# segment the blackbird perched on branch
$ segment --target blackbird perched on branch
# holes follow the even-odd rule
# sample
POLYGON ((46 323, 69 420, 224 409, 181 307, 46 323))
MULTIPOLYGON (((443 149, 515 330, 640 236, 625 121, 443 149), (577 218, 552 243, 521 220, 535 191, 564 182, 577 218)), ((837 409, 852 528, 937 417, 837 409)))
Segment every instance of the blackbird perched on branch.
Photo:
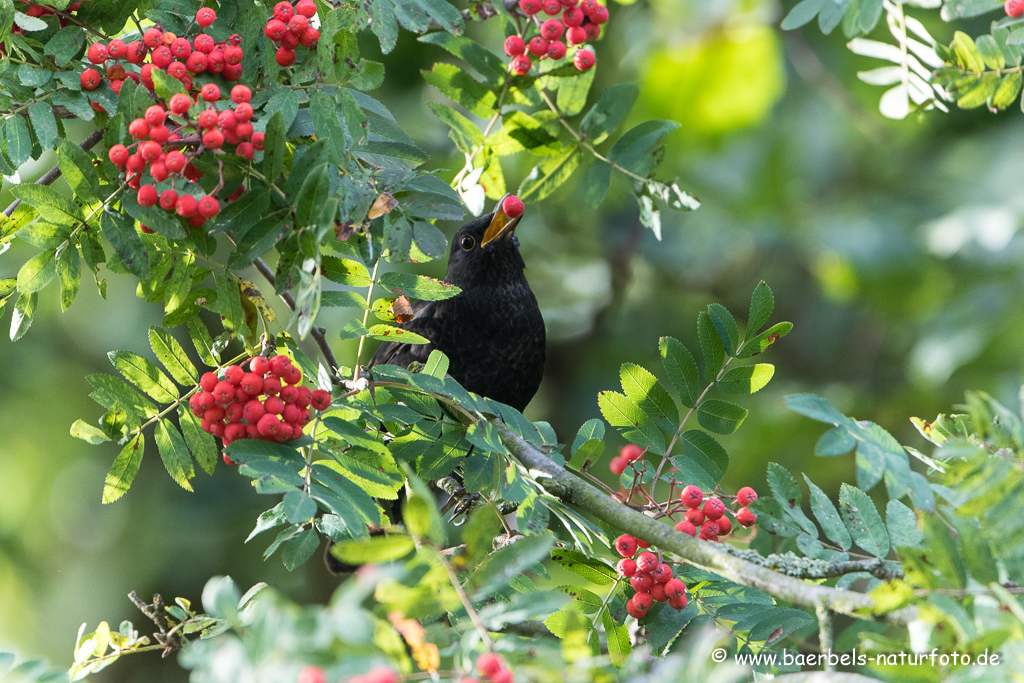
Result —
MULTIPOLYGON (((448 373, 469 391, 523 410, 534 396, 542 379, 546 355, 544 322, 536 299, 524 275, 525 264, 519 252, 519 244, 514 232, 523 214, 510 217, 505 213, 505 196, 498 203, 494 211, 463 226, 453 237, 445 281, 461 288, 462 292, 450 299, 432 302, 418 302, 414 308, 415 318, 400 326, 430 340, 429 344, 382 343, 367 365, 391 364, 405 367, 414 362, 425 363, 434 348, 446 353, 450 362, 448 373)), ((329 543, 324 557, 327 568, 334 574, 352 571, 356 568, 332 556, 329 543)), ((401 510, 396 506, 391 518, 398 519, 401 510)), ((376 529, 371 535, 384 533, 376 529)))
POLYGON ((522 411, 534 396, 540 384, 545 364, 545 326, 537 301, 524 275, 525 264, 520 254, 518 240, 514 233, 522 214, 510 218, 505 212, 503 197, 493 212, 471 222, 459 229, 452 240, 445 281, 461 288, 461 293, 451 299, 416 303, 414 319, 401 327, 429 339, 431 344, 383 343, 367 365, 393 364, 405 367, 414 362, 425 363, 431 351, 436 348, 445 353, 450 361, 449 374, 468 390, 511 406, 522 411))

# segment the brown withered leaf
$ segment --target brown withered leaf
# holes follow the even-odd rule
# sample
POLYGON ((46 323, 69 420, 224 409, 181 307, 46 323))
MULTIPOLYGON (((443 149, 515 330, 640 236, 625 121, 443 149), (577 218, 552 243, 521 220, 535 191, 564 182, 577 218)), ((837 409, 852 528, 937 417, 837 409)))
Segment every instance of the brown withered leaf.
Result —
POLYGON ((345 241, 354 235, 356 231, 354 221, 348 220, 343 223, 339 222, 335 222, 334 226, 334 230, 336 237, 339 241, 345 241))
POLYGON ((405 323, 411 321, 415 316, 414 311, 407 296, 401 295, 393 303, 391 307, 391 311, 396 322, 401 323, 405 323))
POLYGON ((374 202, 369 211, 368 218, 372 220, 388 213, 398 206, 398 202, 391 193, 385 191, 380 194, 374 202))

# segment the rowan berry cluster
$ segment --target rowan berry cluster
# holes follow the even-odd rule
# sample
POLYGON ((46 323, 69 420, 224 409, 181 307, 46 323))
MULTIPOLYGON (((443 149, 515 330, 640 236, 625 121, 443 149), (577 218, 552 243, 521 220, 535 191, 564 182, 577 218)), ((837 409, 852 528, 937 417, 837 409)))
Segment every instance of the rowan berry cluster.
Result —
POLYGON ((188 192, 177 192, 176 183, 180 176, 193 183, 203 175, 191 162, 206 150, 221 150, 225 144, 235 145, 234 153, 246 159, 252 159, 256 150, 263 150, 264 133, 255 133, 251 121, 254 111, 249 102, 253 93, 246 85, 236 85, 230 90, 234 109, 216 107, 223 94, 216 83, 206 83, 196 98, 196 108, 188 95, 177 93, 170 98, 168 111, 161 103, 150 106, 142 118, 133 119, 128 128, 129 134, 138 141, 135 153, 119 143, 108 150, 108 158, 120 169, 127 172, 128 186, 137 189, 137 201, 142 206, 157 206, 189 219, 190 226, 197 227, 220 211, 219 201, 212 195, 196 196, 188 192), (156 185, 169 179, 169 187, 158 193, 156 185), (179 134, 190 128, 196 132, 185 139, 179 134), (144 171, 152 182, 142 185, 144 171), (200 98, 206 107, 199 110, 200 98))
POLYGON ((568 50, 566 43, 576 48, 572 59, 576 68, 581 71, 589 70, 596 63, 593 51, 582 46, 585 42, 597 40, 601 33, 601 26, 609 20, 608 9, 596 0, 519 0, 519 9, 528 16, 536 18, 527 27, 537 26, 538 34, 526 41, 525 34, 510 35, 504 42, 505 53, 512 57, 511 68, 516 74, 523 75, 530 71, 533 64, 531 56, 539 61, 547 57, 557 62, 567 56, 568 50), (542 12, 551 18, 542 21, 535 16, 542 12))
POLYGON ((639 550, 649 548, 649 544, 630 535, 623 534, 617 538, 614 545, 616 550, 623 558, 617 564, 617 571, 623 578, 628 578, 635 593, 627 602, 627 613, 637 619, 644 618, 655 602, 667 602, 672 609, 681 610, 687 606, 686 587, 682 580, 673 577, 673 567, 660 561, 658 555, 646 550, 637 554, 639 550))
MULTIPOLYGON (((718 541, 721 537, 730 534, 734 525, 726 515, 727 509, 721 498, 711 493, 706 494, 697 485, 686 485, 682 490, 679 503, 667 506, 666 510, 670 515, 685 509, 684 519, 675 525, 676 530, 709 541, 718 541)), ((739 509, 732 513, 739 524, 745 527, 749 527, 755 524, 757 515, 747 508, 758 497, 753 488, 746 486, 739 490, 734 499, 739 509)), ((612 459, 609 464, 610 471, 618 477, 629 467, 634 465, 643 460, 645 451, 635 444, 627 444, 621 449, 620 454, 612 459)), ((626 500, 619 494, 615 494, 618 499, 626 500)))
MULTIPOLYGON (((477 669, 484 680, 493 683, 511 683, 514 679, 514 675, 500 656, 494 653, 489 652, 479 655, 477 661, 477 669)), ((467 678, 463 678, 461 683, 477 683, 475 679, 467 678)))
POLYGON ((265 26, 264 33, 272 42, 280 44, 275 56, 278 64, 285 67, 293 65, 296 61, 295 48, 300 45, 309 48, 313 47, 319 42, 320 32, 310 24, 310 20, 318 13, 314 0, 300 0, 295 4, 285 1, 279 2, 274 6, 273 15, 265 26))
MULTIPOLYGON (((89 45, 86 57, 92 64, 105 69, 105 75, 115 93, 119 93, 125 79, 143 84, 152 92, 155 87, 152 74, 154 69, 162 70, 182 83, 186 91, 192 92, 193 77, 205 73, 222 75, 227 81, 237 81, 241 76, 244 51, 240 46, 241 36, 233 34, 226 43, 218 43, 209 35, 201 33, 191 39, 178 36, 159 27, 152 27, 143 32, 142 39, 126 43, 118 38, 106 43, 99 42, 89 45), (114 62, 106 67, 108 61, 114 62)), ((93 90, 101 84, 104 76, 94 67, 84 70, 80 78, 83 89, 93 90)), ((204 28, 213 24, 216 19, 215 10, 203 7, 196 13, 196 23, 204 28)))
MULTIPOLYGON (((705 500, 703 491, 695 485, 687 485, 682 489, 680 500, 687 509, 683 520, 675 525, 676 530, 709 541, 718 541, 720 537, 729 534, 732 530, 732 523, 726 515, 727 508, 719 497, 711 496, 705 500)), ((746 528, 756 523, 756 514, 749 510, 747 506, 757 499, 757 494, 751 487, 747 486, 740 489, 735 498, 740 509, 733 513, 738 523, 746 528)))
MULTIPOLYGON (((223 440, 225 446, 236 440, 253 439, 282 442, 299 438, 302 434, 302 427, 311 420, 310 408, 325 411, 331 404, 330 392, 320 389, 310 391, 307 387, 298 386, 302 379, 301 370, 293 365, 287 355, 278 355, 270 359, 260 356, 251 359, 247 365, 233 365, 225 367, 222 378, 212 372, 205 373, 200 379, 199 390, 189 398, 189 405, 194 415, 200 418, 203 430, 223 440)), ((232 464, 225 455, 225 462, 232 464)))

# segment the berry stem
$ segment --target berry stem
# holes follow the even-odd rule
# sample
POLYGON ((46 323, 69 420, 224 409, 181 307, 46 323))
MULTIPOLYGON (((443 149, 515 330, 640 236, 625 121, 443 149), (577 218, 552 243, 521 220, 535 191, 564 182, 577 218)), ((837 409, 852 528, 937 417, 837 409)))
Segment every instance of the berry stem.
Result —
POLYGON ((490 651, 494 652, 494 643, 483 624, 479 615, 471 603, 467 594, 462 586, 454 569, 441 550, 435 547, 434 550, 439 561, 446 571, 449 577, 451 583, 470 619, 480 635, 485 645, 490 651))

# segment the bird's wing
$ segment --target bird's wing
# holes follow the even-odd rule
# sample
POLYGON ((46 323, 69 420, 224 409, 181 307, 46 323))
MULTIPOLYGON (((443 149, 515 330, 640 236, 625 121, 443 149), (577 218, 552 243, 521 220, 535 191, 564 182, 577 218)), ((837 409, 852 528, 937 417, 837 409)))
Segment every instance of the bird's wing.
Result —
POLYGON ((403 329, 420 335, 430 340, 430 344, 412 344, 397 342, 385 342, 380 345, 367 364, 367 369, 376 365, 391 364, 406 367, 413 362, 426 363, 430 353, 435 347, 433 341, 440 337, 443 321, 438 315, 438 308, 435 302, 428 302, 418 301, 414 306, 415 317, 412 321, 398 326, 403 329))

